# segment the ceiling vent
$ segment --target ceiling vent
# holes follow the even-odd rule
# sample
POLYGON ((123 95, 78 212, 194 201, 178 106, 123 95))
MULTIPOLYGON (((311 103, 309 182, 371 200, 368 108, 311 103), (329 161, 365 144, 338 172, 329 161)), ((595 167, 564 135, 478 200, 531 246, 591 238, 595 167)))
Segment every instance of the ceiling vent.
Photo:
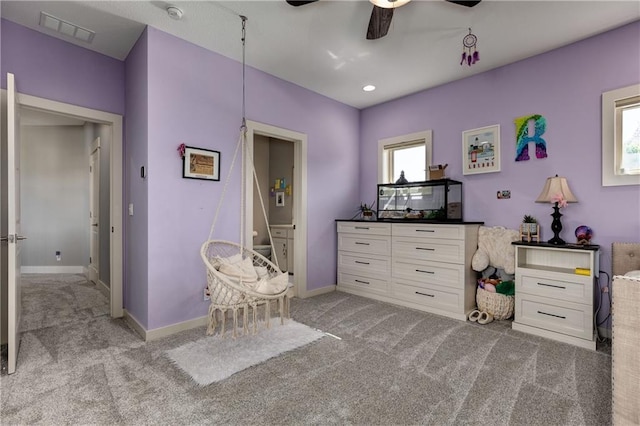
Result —
POLYGON ((39 25, 49 29, 74 38, 87 43, 91 43, 95 35, 95 32, 81 27, 77 25, 53 16, 44 12, 41 12, 39 25))

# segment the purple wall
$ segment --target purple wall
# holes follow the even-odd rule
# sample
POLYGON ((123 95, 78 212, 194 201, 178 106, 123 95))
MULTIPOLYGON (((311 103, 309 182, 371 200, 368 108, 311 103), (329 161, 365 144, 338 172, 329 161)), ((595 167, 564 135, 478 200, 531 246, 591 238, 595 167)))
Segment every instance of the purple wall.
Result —
POLYGON ((2 88, 6 88, 6 73, 10 72, 16 75, 17 88, 19 92, 48 99, 122 115, 124 114, 124 63, 120 61, 46 35, 6 20, 1 19, 1 56, 0 67, 2 88))
MULTIPOLYGON (((148 149, 149 251, 148 259, 149 315, 148 328, 153 329, 205 315, 208 307, 202 296, 206 281, 205 270, 199 254, 201 244, 206 241, 238 138, 241 121, 241 64, 152 28, 148 28, 148 97, 149 119, 148 149), (182 179, 182 162, 176 150, 180 143, 221 152, 221 182, 182 179)), ((307 286, 309 290, 335 284, 336 258, 335 218, 350 217, 358 204, 358 135, 359 111, 254 69, 247 68, 247 118, 256 121, 308 134, 308 265, 307 286)), ((224 207, 216 226, 215 239, 239 240, 240 186, 240 163, 236 165, 224 202, 224 207)))
POLYGON ((149 132, 148 91, 148 35, 145 29, 125 61, 126 91, 125 150, 124 154, 125 192, 125 210, 128 210, 128 204, 132 203, 134 207, 134 216, 125 215, 125 239, 124 304, 128 312, 132 316, 144 327, 148 329, 148 298, 149 294, 148 271, 148 181, 140 177, 140 167, 148 164, 148 136, 149 132))
MULTIPOLYGON (((375 198, 377 174, 377 140, 427 129, 433 129, 433 144, 434 164, 448 163, 447 176, 464 182, 464 216, 466 220, 480 220, 491 226, 498 225, 518 229, 523 214, 531 214, 539 220, 544 241, 551 238, 551 205, 534 203, 542 188, 546 177, 557 175, 565 176, 579 202, 562 210, 563 238, 568 241, 575 241, 573 233, 576 227, 585 223, 595 231, 593 243, 601 245, 600 269, 611 273, 611 243, 615 241, 626 242, 640 242, 640 188, 636 186, 601 187, 601 93, 640 82, 640 21, 538 56, 397 100, 363 110, 361 115, 360 156, 360 197, 365 200, 375 198), (462 175, 462 131, 495 124, 501 125, 501 172, 466 176, 462 175), (515 133, 514 118, 534 113, 541 114, 547 118, 547 158, 515 162, 515 133), (497 190, 511 190, 511 200, 496 200, 497 190)), ((600 318, 609 313, 606 306, 600 318)))

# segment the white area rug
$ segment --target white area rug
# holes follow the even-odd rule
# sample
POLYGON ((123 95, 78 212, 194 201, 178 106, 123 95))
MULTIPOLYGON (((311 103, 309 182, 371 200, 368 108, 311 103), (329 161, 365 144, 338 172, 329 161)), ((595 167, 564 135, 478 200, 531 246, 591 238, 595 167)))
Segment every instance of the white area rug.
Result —
POLYGON ((225 379, 238 372, 283 353, 308 344, 326 335, 325 334, 290 319, 280 326, 280 320, 272 320, 270 330, 261 323, 257 335, 243 335, 233 339, 230 333, 226 334, 224 338, 218 335, 204 338, 165 352, 169 359, 192 378, 198 385, 206 385, 225 379))

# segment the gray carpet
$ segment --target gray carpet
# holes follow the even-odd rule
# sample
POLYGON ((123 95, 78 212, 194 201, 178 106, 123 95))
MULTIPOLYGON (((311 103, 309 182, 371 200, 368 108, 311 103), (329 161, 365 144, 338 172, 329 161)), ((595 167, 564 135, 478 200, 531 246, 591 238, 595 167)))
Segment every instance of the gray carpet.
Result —
POLYGON ((512 331, 508 322, 495 322, 485 326, 466 323, 337 292, 313 298, 292 301, 291 309, 294 320, 339 336, 342 340, 327 337, 241 372, 221 382, 200 388, 166 358, 164 351, 204 337, 204 327, 145 344, 122 320, 111 320, 107 315, 106 298, 78 276, 66 276, 62 282, 53 282, 51 277, 28 276, 24 288, 24 330, 17 374, 0 376, 1 424, 329 424, 544 425, 570 424, 606 425, 611 423, 611 359, 606 350, 595 352, 512 331))

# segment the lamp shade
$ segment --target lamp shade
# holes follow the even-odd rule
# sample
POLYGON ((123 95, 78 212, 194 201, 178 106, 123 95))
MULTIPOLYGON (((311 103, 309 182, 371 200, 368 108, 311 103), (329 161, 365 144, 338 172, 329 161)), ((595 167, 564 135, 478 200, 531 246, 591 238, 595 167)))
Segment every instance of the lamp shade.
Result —
POLYGON ((406 4, 412 0, 370 0, 370 2, 376 6, 383 8, 396 8, 402 6, 406 4))
POLYGON ((539 203, 547 203, 551 202, 560 195, 567 203, 576 203, 578 200, 571 191, 568 185, 566 178, 560 177, 556 176, 547 178, 544 187, 542 191, 536 200, 539 203))

